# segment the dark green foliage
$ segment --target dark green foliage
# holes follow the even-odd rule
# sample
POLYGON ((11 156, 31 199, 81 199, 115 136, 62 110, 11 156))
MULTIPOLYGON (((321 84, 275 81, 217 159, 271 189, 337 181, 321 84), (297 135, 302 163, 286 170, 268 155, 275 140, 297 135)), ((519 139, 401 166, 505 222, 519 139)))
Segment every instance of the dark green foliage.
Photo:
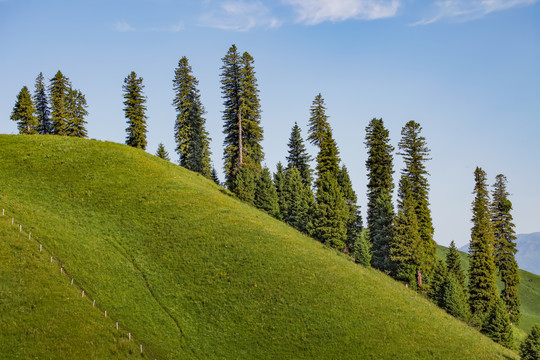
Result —
POLYGON ((394 212, 390 194, 389 194, 388 190, 383 188, 375 204, 373 214, 374 222, 370 233, 372 245, 372 255, 371 266, 388 274, 392 272, 393 268, 393 264, 390 258, 390 247, 393 240, 393 226, 394 212))
POLYGON ((431 159, 429 157, 430 150, 427 146, 425 137, 421 136, 422 127, 417 123, 413 121, 408 121, 401 131, 402 138, 399 143, 400 152, 398 154, 403 156, 405 167, 401 172, 401 176, 399 196, 400 198, 399 205, 404 201, 404 180, 414 200, 415 204, 415 209, 418 225, 418 233, 420 237, 420 241, 417 248, 419 265, 419 270, 428 277, 434 266, 436 254, 436 244, 433 238, 434 231, 429 204, 429 186, 427 178, 429 174, 425 167, 425 162, 431 159))
POLYGON ((342 250, 345 246, 346 236, 346 230, 345 221, 347 213, 345 202, 335 176, 330 172, 326 172, 321 176, 316 196, 316 203, 312 227, 312 233, 313 237, 328 246, 334 248, 342 250))
MULTIPOLYGON (((379 252, 376 248, 374 236, 387 232, 385 229, 376 229, 375 226, 377 216, 375 215, 382 210, 377 208, 377 201, 384 191, 390 199, 387 201, 391 204, 391 199, 390 195, 393 191, 394 187, 393 180, 393 158, 392 153, 394 149, 390 144, 389 132, 384 126, 383 120, 374 118, 370 122, 366 129, 365 146, 367 147, 368 155, 366 162, 366 166, 368 179, 367 190, 367 197, 368 201, 367 208, 367 226, 370 231, 371 239, 374 246, 373 251, 374 255, 379 252)), ((377 223, 381 225, 388 226, 388 219, 384 220, 379 220, 377 223)), ((382 249, 381 254, 386 253, 382 249)), ((378 254, 375 258, 378 258, 378 254)))
POLYGON ((261 170, 261 162, 264 157, 261 144, 263 137, 263 131, 260 125, 260 115, 261 111, 256 78, 251 55, 246 52, 240 57, 235 45, 232 45, 227 54, 222 59, 223 63, 221 77, 221 87, 225 110, 223 111, 224 129, 225 138, 224 143, 225 181, 228 188, 232 189, 235 177, 239 168, 245 165, 256 174, 252 176, 257 177, 261 170))
POLYGON ((51 120, 52 124, 51 131, 52 134, 65 136, 68 135, 68 119, 69 115, 68 104, 68 95, 71 85, 68 78, 63 75, 60 70, 56 74, 50 81, 49 92, 51 107, 51 120))
POLYGON ((488 312, 498 297, 495 285, 495 266, 493 254, 493 244, 494 240, 493 229, 491 223, 491 215, 489 209, 489 196, 486 181, 486 174, 481 168, 477 167, 475 171, 475 187, 474 191, 475 197, 472 208, 473 214, 472 220, 473 224, 471 232, 471 238, 469 250, 470 254, 469 281, 469 303, 473 314, 481 317, 488 312))
POLYGON ((232 185, 231 191, 241 200, 249 204, 253 204, 255 196, 256 180, 253 171, 246 166, 243 166, 238 169, 236 176, 234 178, 234 182, 232 185))
POLYGON ((296 229, 307 234, 310 225, 314 206, 314 197, 310 187, 309 187, 304 183, 299 171, 297 168, 291 168, 286 171, 285 176, 285 180, 282 195, 283 195, 284 205, 283 220, 296 229))
POLYGON ((496 181, 493 186, 491 210, 495 241, 494 245, 495 251, 495 264, 499 270, 499 274, 504 285, 501 296, 510 315, 510 320, 518 325, 520 317, 520 301, 517 286, 520 282, 518 270, 518 265, 515 259, 515 255, 517 251, 515 242, 516 238, 514 229, 513 218, 511 214, 512 204, 508 197, 508 193, 506 189, 507 180, 504 175, 500 174, 496 176, 496 181))
POLYGON ((450 274, 453 274, 460 286, 465 290, 465 274, 462 267, 460 256, 458 250, 455 245, 454 241, 452 239, 449 249, 448 253, 446 255, 446 266, 450 274))
POLYGON ((221 183, 216 169, 214 168, 216 167, 212 167, 211 176, 211 178, 216 184, 221 186, 221 183))
POLYGON ((309 164, 312 160, 311 156, 307 152, 301 134, 301 130, 296 121, 292 129, 288 144, 287 169, 293 168, 297 168, 299 171, 302 179, 307 186, 311 186, 312 180, 312 170, 309 164))
POLYGON ((362 219, 360 213, 359 207, 357 204, 357 196, 352 187, 352 183, 346 167, 344 164, 338 173, 337 179, 347 206, 348 214, 346 222, 347 232, 347 238, 346 245, 350 252, 354 252, 354 245, 362 230, 362 219))
POLYGON ((175 76, 173 80, 173 89, 176 94, 173 101, 177 114, 175 125, 175 137, 177 145, 176 150, 180 157, 179 164, 188 169, 199 173, 209 178, 211 177, 210 160, 211 152, 209 146, 209 135, 205 128, 205 120, 203 116, 205 111, 200 99, 200 94, 198 88, 198 81, 192 74, 192 69, 186 57, 182 57, 175 71, 175 76))
POLYGON ((126 141, 127 145, 145 150, 147 143, 146 135, 147 131, 146 120, 147 118, 145 114, 147 109, 145 105, 146 101, 146 98, 143 94, 144 85, 142 77, 137 77, 136 73, 133 70, 124 80, 123 90, 124 92, 124 111, 128 126, 126 129, 127 134, 126 141))
POLYGON ((372 253, 371 252, 371 244, 369 240, 369 230, 363 228, 359 236, 358 236, 354 245, 354 251, 353 253, 355 258, 355 262, 360 264, 364 266, 370 266, 371 262, 372 253))
MULTIPOLYGON (((394 222, 394 230, 392 242, 390 244, 390 258, 394 265, 394 270, 392 274, 395 279, 409 284, 414 287, 416 284, 417 272, 420 268, 421 254, 420 245, 421 239, 419 233, 419 226, 415 210, 416 208, 416 202, 414 198, 410 187, 404 184, 404 192, 400 208, 394 222)), ((407 179, 403 182, 407 183, 407 179)))
POLYGON ((336 144, 335 140, 333 138, 331 130, 328 131, 325 137, 323 137, 318 154, 316 159, 317 163, 316 168, 318 176, 316 186, 319 186, 318 182, 321 178, 323 174, 327 173, 331 173, 333 176, 337 177, 340 170, 339 165, 340 160, 339 155, 339 151, 336 144))
POLYGON ((28 89, 25 85, 18 94, 16 103, 13 109, 10 119, 17 122, 17 126, 20 134, 38 134, 38 121, 34 115, 35 111, 34 105, 30 94, 28 89))
POLYGON ((532 328, 530 333, 520 346, 520 354, 522 360, 540 360, 540 324, 535 324, 532 328))
POLYGON ((35 86, 34 98, 33 99, 35 104, 36 112, 35 112, 38 123, 38 134, 50 134, 52 131, 52 126, 50 116, 50 111, 46 91, 45 80, 43 75, 40 71, 40 73, 36 79, 35 86))
POLYGON ((454 274, 449 272, 447 277, 443 285, 442 304, 442 308, 446 310, 451 315, 464 321, 468 321, 470 316, 470 312, 466 296, 463 288, 454 274))
POLYGON ((286 178, 285 171, 281 162, 278 162, 276 172, 273 177, 273 181, 275 186, 278 198, 278 204, 280 211, 281 216, 282 220, 285 217, 287 210, 286 211, 287 205, 287 201, 285 193, 285 186, 286 178))
POLYGON ((67 93, 66 102, 67 114, 67 118, 66 120, 67 124, 66 135, 69 136, 87 138, 87 131, 85 127, 86 122, 84 118, 88 115, 86 98, 79 90, 75 90, 70 88, 67 93))
POLYGON ((312 104, 310 111, 311 115, 308 123, 309 127, 308 134, 308 139, 312 144, 320 147, 323 141, 323 140, 330 131, 330 127, 328 121, 328 117, 326 114, 326 109, 323 98, 320 92, 315 98, 312 104))
POLYGON ((444 290, 446 280, 447 282, 449 272, 444 262, 440 258, 436 258, 434 269, 431 274, 430 281, 428 296, 440 307, 444 308, 444 290))
POLYGON ((513 332, 509 317, 504 302, 498 297, 493 304, 486 322, 483 327, 482 332, 496 342, 508 348, 513 348, 514 345, 513 340, 513 332))
POLYGON ((170 159, 169 155, 164 146, 163 143, 159 143, 157 150, 155 155, 160 158, 165 160, 170 161, 170 159))
POLYGON ((274 183, 272 181, 270 172, 268 168, 264 167, 259 178, 256 183, 256 187, 254 201, 254 205, 258 208, 263 210, 272 216, 278 218, 280 217, 280 214, 278 202, 278 198, 274 183))

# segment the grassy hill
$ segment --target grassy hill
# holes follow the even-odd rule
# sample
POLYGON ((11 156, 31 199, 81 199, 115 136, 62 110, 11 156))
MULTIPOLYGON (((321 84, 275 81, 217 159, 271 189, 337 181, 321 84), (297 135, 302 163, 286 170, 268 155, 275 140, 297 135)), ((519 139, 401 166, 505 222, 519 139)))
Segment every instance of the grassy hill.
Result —
MULTIPOLYGON (((0 206, 56 256, 64 267, 96 302, 158 358, 179 359, 251 358, 406 359, 430 358, 447 359, 478 359, 517 358, 516 354, 499 346, 469 327, 448 315, 425 299, 379 272, 356 265, 346 257, 327 248, 278 221, 236 200, 220 187, 198 175, 139 150, 108 142, 48 136, 0 136, 0 206)), ((49 277, 39 267, 21 268, 20 263, 37 250, 33 249, 8 250, 14 260, 0 263, 2 289, 12 289, 17 276, 43 279, 42 283, 28 282, 21 285, 29 295, 2 290, 2 312, 17 301, 27 303, 41 292, 45 309, 37 325, 30 325, 35 317, 14 313, 9 321, 20 322, 11 335, 1 332, 0 358, 9 357, 21 345, 37 354, 45 347, 57 346, 60 334, 44 334, 42 342, 24 336, 23 329, 33 326, 44 326, 49 313, 61 333, 68 331, 70 314, 49 311, 62 306, 57 297, 43 290, 52 282, 60 280, 59 286, 69 289, 65 278, 49 277)), ((119 335, 112 334, 110 324, 89 324, 88 331, 107 338, 101 342, 86 340, 98 355, 112 350, 130 352, 114 343, 119 335)), ((73 315, 85 321, 95 314, 90 302, 79 298, 83 315, 73 315)), ((71 349, 58 349, 54 358, 74 358, 71 349)), ((11 227, 1 241, 9 243, 14 231, 11 227)), ((43 260, 37 255, 35 260, 41 265, 43 260)))
MULTIPOLYGON (((518 287, 521 303, 521 310, 522 316, 517 327, 527 333, 529 333, 534 324, 540 323, 540 276, 520 269, 519 272, 521 282, 518 287)), ((469 265, 469 256, 467 253, 460 251, 462 267, 467 275, 469 265)), ((437 253, 441 258, 445 259, 448 248, 441 246, 437 246, 437 253)), ((503 289, 503 284, 499 279, 497 283, 499 290, 503 289)))

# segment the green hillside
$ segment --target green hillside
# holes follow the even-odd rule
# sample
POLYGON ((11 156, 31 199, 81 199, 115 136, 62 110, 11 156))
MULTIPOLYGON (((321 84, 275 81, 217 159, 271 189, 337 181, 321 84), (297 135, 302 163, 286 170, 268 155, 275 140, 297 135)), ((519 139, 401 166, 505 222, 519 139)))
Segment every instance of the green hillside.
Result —
MULTIPOLYGON (((519 272, 521 282, 518 287, 521 303, 521 312, 522 316, 517 327, 527 333, 529 333, 534 324, 540 323, 540 276, 520 269, 519 272)), ((467 274, 469 266, 469 256, 466 252, 459 251, 463 268, 467 274)), ((448 248, 439 245, 437 248, 437 253, 441 258, 445 259, 448 248)), ((503 287, 503 283, 498 279, 497 285, 500 291, 503 287)))
MULTIPOLYGON (((345 256, 326 248, 282 223, 236 200, 220 187, 198 175, 139 150, 108 142, 48 136, 0 136, 0 206, 56 256, 64 267, 96 303, 154 353, 151 357, 177 359, 251 358, 404 359, 434 358, 443 359, 480 359, 517 358, 516 354, 503 348, 447 314, 414 292, 376 271, 356 265, 345 256)), ((0 358, 6 357, 22 345, 39 354, 40 342, 23 334, 35 317, 14 313, 12 321, 21 323, 9 337, 2 329, 0 343, 9 345, 0 347, 0 358)), ((10 250, 15 261, 1 262, 2 282, 41 270, 43 259, 36 255, 36 269, 21 268, 19 264, 36 249, 10 250)), ((114 349, 114 339, 121 340, 108 323, 103 330, 92 324, 85 325, 110 341, 85 341, 98 354, 114 349)), ((28 294, 2 290, 2 307, 13 307, 16 301, 31 303, 30 297, 45 286, 28 281, 28 294)), ((43 291, 44 307, 57 308, 53 295, 43 291)), ((90 318, 95 312, 87 299, 79 299, 80 305, 89 307, 83 318, 90 318)), ((69 348, 55 352, 55 359, 75 357, 69 348)), ((49 278, 43 273, 44 282, 60 281, 59 285, 70 288, 64 277, 49 278)), ((67 321, 70 315, 50 313, 55 321, 67 321)), ((43 333, 49 342, 58 342, 58 335, 43 333)), ((10 227, 1 241, 9 242, 14 230, 10 227)), ((1 287, 11 289, 13 284, 7 281, 1 287)))

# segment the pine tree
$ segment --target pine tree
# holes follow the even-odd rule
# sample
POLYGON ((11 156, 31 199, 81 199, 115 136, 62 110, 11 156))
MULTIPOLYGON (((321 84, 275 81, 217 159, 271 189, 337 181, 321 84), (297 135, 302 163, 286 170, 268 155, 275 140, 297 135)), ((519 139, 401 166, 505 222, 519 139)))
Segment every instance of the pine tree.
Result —
POLYGON ((512 323, 518 324, 520 317, 520 301, 517 286, 520 282, 518 270, 518 265, 515 259, 515 255, 517 251, 515 242, 516 238, 514 229, 513 218, 511 214, 512 204, 508 197, 508 193, 506 189, 507 180, 504 175, 498 174, 493 188, 491 210, 495 241, 494 245, 495 249, 495 264, 499 270, 499 274, 504 285, 501 296, 505 304, 512 323))
POLYGON ((513 348, 513 332, 508 313, 507 314, 505 303, 499 298, 497 298, 492 306, 486 323, 482 330, 483 334, 484 333, 494 341, 508 348, 513 348))
POLYGON ((326 114, 326 109, 325 105, 324 100, 320 92, 315 98, 312 104, 310 111, 311 115, 308 123, 309 127, 308 134, 308 139, 310 142, 312 144, 320 147, 323 140, 330 131, 330 127, 328 121, 328 117, 326 114))
POLYGON ((46 91, 45 80, 43 75, 40 71, 40 73, 36 79, 35 85, 34 100, 35 105, 36 109, 36 116, 38 123, 38 134, 48 134, 52 133, 52 126, 50 116, 50 111, 46 91))
POLYGON ((20 134, 38 134, 38 121, 34 115, 35 111, 34 105, 28 88, 24 86, 19 93, 17 97, 17 100, 13 109, 10 119, 17 122, 17 126, 20 134))
POLYGON ((278 198, 278 204, 280 211, 280 217, 281 219, 285 218, 287 209, 287 199, 285 193, 285 184, 286 178, 285 171, 281 162, 278 162, 276 172, 273 177, 273 181, 275 186, 278 198))
POLYGON ((286 171, 285 176, 285 181, 283 189, 284 203, 284 209, 283 220, 296 229, 307 234, 308 231, 314 204, 313 195, 312 191, 304 183, 298 168, 291 168, 286 171))
POLYGON ((540 359, 540 324, 535 324, 532 328, 530 333, 527 337, 522 343, 520 347, 520 354, 522 360, 536 360, 540 359))
POLYGON ((460 286, 465 290, 465 274, 462 267, 461 262, 460 256, 453 240, 451 242, 449 249, 446 255, 446 266, 449 273, 453 274, 457 281, 460 286))
POLYGON ((385 238, 391 235, 391 221, 388 220, 394 217, 391 202, 391 195, 394 189, 393 178, 393 158, 392 153, 394 149, 390 144, 389 132, 384 126, 383 120, 374 118, 370 122, 366 129, 365 145, 368 151, 368 158, 366 161, 366 166, 368 179, 367 192, 368 203, 367 208, 367 226, 370 231, 374 257, 371 264, 376 263, 375 267, 381 267, 387 261, 379 262, 387 256, 386 250, 378 249, 374 237, 384 233, 385 240, 378 245, 388 245, 391 238, 385 238), (385 206, 386 210, 377 207, 377 202, 385 192, 384 198, 385 206), (384 219, 376 221, 378 215, 384 216, 384 219), (376 224, 383 226, 383 228, 376 229, 376 224))
POLYGON ((133 70, 124 80, 123 90, 124 92, 124 111, 128 126, 126 129, 127 134, 126 141, 127 145, 145 150, 147 143, 146 135, 147 131, 146 120, 147 118, 145 114, 147 109, 145 105, 146 101, 146 98, 143 94, 144 85, 142 77, 137 77, 136 73, 133 70))
POLYGON ((165 160, 170 161, 170 158, 168 153, 165 148, 163 143, 159 143, 157 150, 155 155, 160 158, 165 160))
POLYGON ((419 270, 426 275, 429 275, 433 268, 436 256, 436 244, 433 238, 434 229, 433 228, 428 196, 429 190, 429 186, 427 178, 429 174, 425 167, 425 162, 430 160, 429 155, 430 150, 427 146, 425 137, 421 136, 422 127, 417 123, 413 121, 408 121, 401 131, 402 138, 399 143, 400 152, 397 154, 403 156, 405 167, 401 172, 402 178, 400 182, 400 202, 404 202, 402 189, 404 178, 406 180, 412 196, 416 205, 415 210, 418 223, 418 233, 421 240, 417 248, 419 259, 419 270))
MULTIPOLYGON (((421 256, 420 252, 421 240, 419 232, 419 226, 416 213, 416 209, 417 205, 413 195, 412 190, 407 180, 402 181, 403 190, 401 205, 397 215, 394 221, 394 230, 392 242, 390 244, 390 258, 394 265, 393 277, 397 280, 407 283, 414 288, 417 282, 417 272, 420 268, 421 256)), ((421 285, 421 278, 418 278, 418 285, 421 285)))
POLYGON ((439 307, 444 308, 444 302, 445 284, 448 278, 449 274, 447 267, 441 258, 436 258, 435 265, 431 277, 428 294, 429 298, 433 300, 439 307))
POLYGON ((357 204, 357 196, 352 187, 352 183, 347 169, 344 164, 339 171, 337 179, 347 206, 348 212, 346 221, 347 235, 347 239, 346 244, 348 249, 353 252, 355 244, 362 230, 362 219, 360 213, 359 207, 357 204))
POLYGON ((375 203, 375 206, 373 210, 373 216, 374 222, 372 226, 373 232, 370 230, 371 241, 372 243, 372 254, 371 263, 372 267, 380 270, 388 274, 393 271, 393 263, 390 258, 390 247, 392 242, 394 229, 393 228, 394 211, 392 206, 391 197, 387 189, 383 188, 375 203))
POLYGON ((264 167, 258 180, 256 184, 256 187, 254 199, 254 204, 257 208, 262 210, 266 212, 275 218, 279 218, 280 214, 279 210, 278 199, 277 193, 273 182, 272 181, 270 172, 268 168, 264 167))
POLYGON ((52 134, 65 136, 68 135, 68 119, 69 115, 68 110, 68 96, 71 85, 68 78, 63 75, 60 70, 56 74, 50 81, 49 90, 51 106, 51 110, 52 134))
POLYGON ((221 183, 216 169, 214 168, 216 167, 212 167, 211 175, 211 179, 218 185, 221 186, 221 183))
POLYGON ((211 177, 210 160, 211 151, 209 145, 210 138, 208 133, 205 129, 205 120, 203 116, 205 111, 200 99, 200 94, 198 88, 198 81, 192 74, 192 69, 188 62, 188 60, 184 55, 179 62, 178 66, 175 70, 175 76, 173 80, 173 88, 175 95, 173 102, 177 113, 175 125, 175 137, 177 145, 176 150, 180 157, 180 165, 188 169, 199 173, 209 178, 211 177))
POLYGON ((493 254, 493 247, 494 237, 489 208, 489 196, 486 181, 486 174, 481 168, 477 167, 475 171, 475 187, 474 191, 475 197, 472 208, 473 212, 472 223, 471 238, 469 250, 470 254, 469 281, 469 302, 473 315, 477 315, 481 319, 486 315, 498 297, 495 285, 495 266, 493 254))
POLYGON ((236 175, 234 178, 234 182, 232 185, 232 189, 233 191, 239 199, 249 204, 253 205, 255 196, 256 178, 255 180, 253 171, 246 166, 241 166, 238 170, 236 175))
POLYGON ((74 90, 69 88, 67 93, 66 102, 67 115, 66 122, 66 135, 69 136, 87 138, 87 131, 85 127, 86 121, 83 119, 88 115, 86 97, 78 90, 74 90))
POLYGON ((288 152, 289 155, 286 157, 287 161, 287 169, 295 168, 299 170, 302 179, 307 186, 311 186, 312 182, 312 171, 309 164, 312 160, 311 156, 307 152, 301 134, 301 130, 297 123, 295 122, 290 135, 288 146, 289 147, 288 152))
POLYGON ((447 277, 443 284, 442 298, 442 302, 441 307, 447 311, 451 315, 463 321, 467 321, 470 316, 470 311, 468 305, 466 296, 463 288, 460 284, 459 281, 452 272, 448 272, 447 277))
POLYGON ((254 173, 253 177, 257 177, 261 170, 261 162, 264 157, 261 144, 263 137, 263 131, 260 125, 260 113, 261 113, 257 82, 253 65, 254 61, 250 54, 246 52, 240 57, 235 45, 232 45, 228 52, 222 60, 221 86, 225 109, 223 113, 225 139, 224 140, 225 180, 227 187, 233 190, 234 178, 241 167, 245 165, 254 173))
POLYGON ((322 177, 326 172, 331 173, 335 177, 337 177, 340 170, 339 165, 340 160, 339 157, 339 151, 335 142, 332 135, 332 131, 329 129, 327 133, 320 144, 320 149, 316 158, 317 164, 316 168, 318 177, 316 183, 316 187, 320 186, 318 183, 322 177))
POLYGON ((369 240, 369 230, 363 228, 359 236, 358 236, 354 245, 354 252, 355 262, 360 264, 364 266, 370 266, 372 254, 371 249, 371 244, 369 240))
POLYGON ((325 172, 319 182, 319 186, 317 190, 315 208, 312 229, 313 237, 328 246, 334 248, 342 250, 345 247, 346 235, 345 219, 347 210, 340 188, 334 175, 330 172, 325 172))

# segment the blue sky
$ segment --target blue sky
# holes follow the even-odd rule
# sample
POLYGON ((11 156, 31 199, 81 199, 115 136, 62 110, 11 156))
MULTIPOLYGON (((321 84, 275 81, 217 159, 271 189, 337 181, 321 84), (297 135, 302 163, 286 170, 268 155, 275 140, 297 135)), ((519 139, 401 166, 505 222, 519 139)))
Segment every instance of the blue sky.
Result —
MULTIPOLYGON (((172 106, 172 78, 179 59, 186 55, 199 82, 216 168, 221 169, 223 139, 221 113, 223 109, 219 82, 221 59, 233 43, 254 57, 262 105, 266 163, 273 172, 278 161, 285 161, 288 137, 295 120, 301 126, 305 138, 310 105, 317 93, 322 93, 343 161, 348 167, 364 216, 366 181, 364 136, 367 123, 374 117, 382 117, 389 128, 393 146, 397 147, 402 126, 409 120, 420 122, 433 158, 426 166, 430 172, 430 196, 436 242, 446 245, 453 239, 459 246, 469 241, 474 168, 479 165, 486 170, 491 184, 498 173, 508 176, 517 233, 540 232, 540 165, 540 0, 449 0, 432 2, 415 0, 280 0, 273 1, 231 0, 176 1, 168 0, 77 1, 43 0, 0 0, 0 133, 17 133, 16 124, 9 120, 18 92, 25 85, 31 89, 40 71, 49 79, 60 69, 87 97, 89 138, 124 143, 126 125, 122 108, 122 80, 132 71, 143 77, 148 109, 148 152, 155 153, 158 143, 163 142, 175 161, 173 128, 176 115, 172 106)), ((397 183, 401 161, 396 154, 395 165, 397 183)))

